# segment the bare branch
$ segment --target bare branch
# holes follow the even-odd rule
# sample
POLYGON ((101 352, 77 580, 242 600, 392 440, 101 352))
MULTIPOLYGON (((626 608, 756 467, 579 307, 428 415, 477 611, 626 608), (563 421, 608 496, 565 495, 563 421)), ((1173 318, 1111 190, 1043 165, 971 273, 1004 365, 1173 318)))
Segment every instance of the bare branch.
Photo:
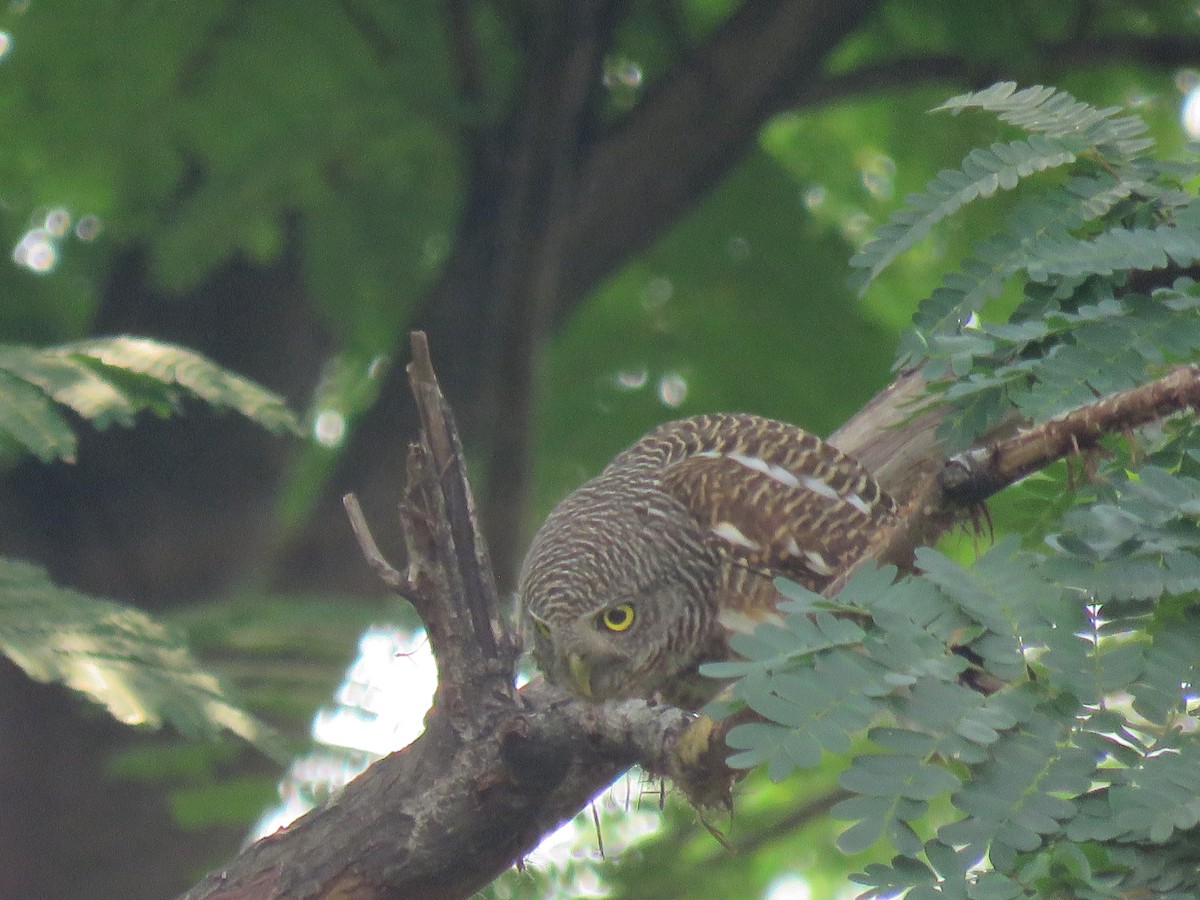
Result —
POLYGON ((348 492, 342 499, 354 534, 365 559, 377 573, 383 581, 403 596, 414 594, 413 587, 404 574, 393 567, 387 560, 377 546, 356 495, 348 492))
POLYGON ((1012 438, 960 454, 948 460, 938 478, 949 502, 963 505, 978 503, 1007 486, 1057 460, 1092 447, 1105 435, 1124 432, 1177 412, 1200 405, 1200 365, 1179 366, 1166 376, 1137 388, 1111 395, 1097 402, 1024 430, 1012 438))
POLYGON ((415 331, 411 336, 412 360, 407 368, 422 427, 422 453, 410 453, 410 486, 420 486, 412 507, 424 514, 424 520, 408 522, 407 532, 411 537, 436 522, 431 535, 438 551, 435 558, 422 557, 425 539, 417 537, 410 546, 410 564, 425 565, 431 582, 439 576, 448 580, 442 607, 449 613, 441 623, 427 620, 437 609, 423 613, 435 651, 451 652, 457 657, 453 672, 443 672, 439 661, 439 675, 448 674, 465 685, 471 681, 471 671, 495 672, 489 664, 493 659, 505 666, 511 684, 517 648, 500 616, 497 592, 468 482, 459 435, 434 373, 425 334, 415 331), (439 647, 444 638, 435 629, 454 641, 451 647, 439 647), (470 623, 466 633, 459 632, 462 623, 470 623), (466 637, 469 650, 457 641, 466 637))
POLYGON ((573 702, 537 678, 518 694, 513 687, 515 646, 502 618, 478 525, 457 433, 431 364, 425 335, 414 333, 409 376, 422 424, 422 441, 410 449, 402 522, 409 556, 407 578, 383 560, 352 498, 347 504, 365 554, 389 581, 403 580, 428 631, 438 666, 439 684, 423 735, 406 748, 378 761, 331 800, 273 836, 258 842, 184 895, 191 900, 263 897, 466 898, 528 853, 544 835, 569 818, 630 765, 640 760, 657 772, 670 771, 676 743, 693 717, 682 711, 634 700, 602 705, 573 702))

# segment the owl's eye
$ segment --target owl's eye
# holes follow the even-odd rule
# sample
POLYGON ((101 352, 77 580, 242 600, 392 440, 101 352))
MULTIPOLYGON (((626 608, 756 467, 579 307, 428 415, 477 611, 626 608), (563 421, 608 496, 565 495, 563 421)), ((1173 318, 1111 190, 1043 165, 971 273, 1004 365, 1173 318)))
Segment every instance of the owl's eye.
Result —
POLYGON ((628 603, 624 603, 609 608, 603 611, 600 616, 600 621, 605 628, 614 632, 621 632, 628 629, 633 623, 635 616, 634 607, 628 603))

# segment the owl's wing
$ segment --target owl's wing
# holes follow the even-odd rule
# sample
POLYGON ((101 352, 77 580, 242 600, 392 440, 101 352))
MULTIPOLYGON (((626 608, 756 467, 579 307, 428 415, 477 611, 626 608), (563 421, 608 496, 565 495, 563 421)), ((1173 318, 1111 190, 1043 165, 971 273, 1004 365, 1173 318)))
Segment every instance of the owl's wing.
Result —
POLYGON ((813 436, 793 428, 802 441, 768 441, 751 454, 749 448, 704 450, 666 466, 661 475, 661 486, 685 506, 721 549, 743 566, 767 575, 784 575, 817 592, 823 589, 862 554, 875 534, 894 516, 894 504, 861 465, 813 436))

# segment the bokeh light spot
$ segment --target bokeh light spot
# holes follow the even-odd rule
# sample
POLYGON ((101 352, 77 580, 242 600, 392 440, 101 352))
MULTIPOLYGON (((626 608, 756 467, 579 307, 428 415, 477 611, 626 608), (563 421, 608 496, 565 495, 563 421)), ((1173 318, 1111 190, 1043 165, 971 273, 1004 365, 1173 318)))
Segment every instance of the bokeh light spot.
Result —
POLYGON ((59 207, 53 209, 48 212, 45 218, 44 227, 49 234, 56 238, 61 238, 70 230, 71 224, 71 215, 66 209, 59 207))
POLYGON ((743 263, 748 260, 751 254, 751 249, 749 241, 743 236, 735 235, 728 240, 726 247, 726 251, 731 260, 737 263, 743 263))
POLYGON ((610 89, 619 88, 634 90, 640 87, 643 79, 642 68, 635 61, 622 57, 614 57, 605 61, 602 78, 604 86, 610 89))
POLYGON ((823 185, 815 184, 805 190, 802 196, 803 204, 808 210, 813 211, 823 205, 828 195, 827 189, 823 185))
POLYGON ((97 216, 88 214, 81 217, 75 225, 75 234, 78 239, 85 242, 89 242, 96 239, 100 233, 101 229, 101 222, 97 216))
POLYGON ((638 390, 645 386, 648 380, 648 371, 644 368, 633 370, 623 370, 616 373, 615 380, 618 386, 626 390, 638 390))
POLYGON ((648 311, 652 311, 660 308, 670 300, 674 292, 674 288, 670 279, 661 276, 652 279, 647 282, 642 292, 642 307, 648 311))
POLYGON ((58 260, 58 249, 52 235, 43 227, 37 227, 26 232, 13 251, 12 257, 16 263, 40 274, 52 271, 58 260))
POLYGON ((339 446, 345 438, 346 430, 346 423, 345 418, 340 412, 330 409, 326 409, 318 413, 314 420, 313 427, 313 437, 321 446, 332 448, 339 446))
POLYGON ((669 372, 660 378, 658 384, 658 396, 663 404, 672 408, 677 408, 685 401, 688 391, 687 381, 678 372, 669 372))
POLYGON ((789 874, 774 879, 768 886, 763 895, 763 900, 811 900, 811 889, 806 880, 799 876, 789 874))
POLYGON ((1180 117, 1182 126, 1188 138, 1194 140, 1200 139, 1200 85, 1195 85, 1185 94, 1181 107, 1180 117))

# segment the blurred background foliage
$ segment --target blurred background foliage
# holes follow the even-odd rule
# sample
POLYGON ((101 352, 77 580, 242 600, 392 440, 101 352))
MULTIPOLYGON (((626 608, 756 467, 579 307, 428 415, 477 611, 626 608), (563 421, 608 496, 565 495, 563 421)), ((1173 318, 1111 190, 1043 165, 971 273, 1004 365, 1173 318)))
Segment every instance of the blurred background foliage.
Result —
MULTIPOLYGON (((846 287, 847 260, 903 197, 996 133, 989 120, 924 114, 947 96, 1001 79, 1055 83, 1093 104, 1126 103, 1146 119, 1167 155, 1185 141, 1179 108, 1200 77, 1200 19, 1194 4, 1161 0, 986 3, 947 0, 546 2, 442 0, 182 4, 12 0, 0 15, 0 102, 6 138, 0 158, 0 238, 14 253, 0 268, 0 343, 54 344, 102 334, 134 333, 187 345, 283 394, 306 418, 310 440, 289 440, 196 408, 188 418, 82 437, 77 465, 16 463, 0 474, 0 552, 45 565, 60 584, 140 605, 186 629, 195 648, 259 714, 304 746, 309 718, 330 699, 368 623, 414 624, 361 561, 339 507, 342 492, 357 489, 386 546, 413 419, 402 381, 406 330, 423 327, 467 438, 499 573, 508 587, 526 538, 551 504, 654 422, 705 410, 753 410, 827 433, 887 382, 897 337, 920 299, 1007 208, 1004 196, 980 205, 899 260, 862 299, 846 287)), ((58 689, 34 684, 0 660, 0 896, 164 897, 231 854, 274 791, 279 770, 252 751, 124 730, 58 689)), ((772 787, 754 780, 740 804, 733 854, 721 849, 686 810, 670 808, 666 828, 610 883, 621 896, 761 896, 779 877, 803 872, 816 896, 830 896, 851 866, 834 851, 829 821, 793 815, 807 790, 798 778, 772 787)))

